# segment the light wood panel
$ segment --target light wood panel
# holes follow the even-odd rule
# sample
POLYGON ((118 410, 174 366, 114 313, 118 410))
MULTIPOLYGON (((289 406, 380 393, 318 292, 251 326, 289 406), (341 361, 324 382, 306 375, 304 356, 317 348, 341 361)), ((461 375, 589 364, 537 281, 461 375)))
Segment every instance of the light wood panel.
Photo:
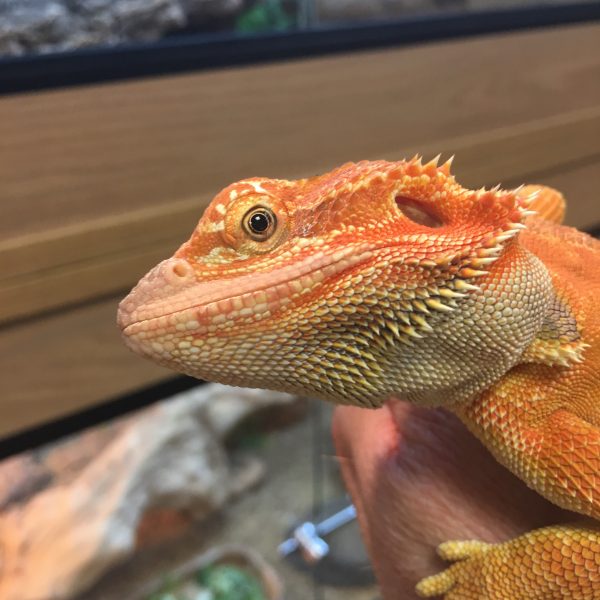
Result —
POLYGON ((0 363, 2 370, 0 381, 0 436, 14 433, 33 425, 40 424, 99 403, 122 393, 173 376, 170 372, 134 355, 122 344, 116 322, 117 297, 108 300, 3 330, 0 336, 0 363))
POLYGON ((538 174, 531 180, 535 183, 540 183, 554 187, 562 191, 567 200, 567 208, 565 220, 565 224, 579 229, 600 228, 600 158, 562 172, 550 171, 538 174))
MULTIPOLYGON (((129 352, 122 343, 115 322, 116 307, 120 296, 3 329, 0 333, 0 363, 2 370, 0 381, 0 437, 99 403, 108 398, 163 380, 173 374, 129 352)), ((578 227, 589 227, 598 222, 600 178, 600 160, 557 173, 539 174, 537 181, 551 185, 563 191, 569 200, 580 200, 568 203, 567 222, 578 227)))
MULTIPOLYGON (((0 244, 0 323, 89 299, 130 287, 151 266, 171 254, 176 247, 186 239, 212 195, 203 193, 192 199, 155 206, 127 213, 88 221, 81 224, 7 240, 0 244)), ((430 155, 440 151, 458 155, 456 171, 459 178, 473 187, 507 180, 527 182, 531 174, 564 168, 565 160, 570 165, 589 160, 598 150, 598 134, 600 130, 600 107, 598 107, 461 137, 451 140, 439 140, 431 146, 422 146, 421 150, 430 155)), ((398 159, 412 154, 415 149, 408 147, 388 154, 387 158, 398 159)), ((595 213, 600 222, 600 205, 595 213)))
MULTIPOLYGON (((398 160, 418 152, 427 157, 439 153, 458 155, 454 170, 465 185, 477 186, 493 182, 526 180, 530 174, 570 165, 600 154, 598 139, 600 132, 600 106, 592 108, 565 113, 545 119, 536 119, 523 124, 484 131, 451 139, 440 139, 433 143, 401 147, 383 156, 390 160, 398 160)), ((173 201, 120 214, 104 216, 74 224, 19 236, 13 235, 0 241, 0 284, 22 275, 44 272, 53 268, 73 266, 98 257, 115 255, 146 246, 153 246, 175 238, 181 240, 184 232, 191 231, 206 205, 217 190, 199 192, 192 198, 173 201)))
POLYGON ((2 209, 0 237, 17 236, 203 194, 211 194, 237 178, 258 175, 286 177, 317 173, 348 160, 387 157, 405 148, 421 148, 437 142, 597 106, 600 101, 600 25, 593 24, 450 41, 409 48, 393 49, 298 61, 0 98, 0 205, 2 209))
POLYGON ((90 304, 0 327, 0 436, 44 422, 167 377, 168 373, 125 350, 114 322, 118 297, 150 266, 169 253, 190 233, 206 202, 224 185, 241 177, 260 174, 291 178, 322 172, 346 160, 369 158, 395 159, 419 151, 431 156, 440 151, 457 154, 456 175, 470 187, 500 182, 509 186, 533 180, 561 188, 569 199, 569 222, 584 228, 600 220, 600 204, 596 190, 600 189, 600 54, 596 51, 600 25, 588 25, 296 62, 0 98, 0 318, 13 319, 91 299, 90 304))

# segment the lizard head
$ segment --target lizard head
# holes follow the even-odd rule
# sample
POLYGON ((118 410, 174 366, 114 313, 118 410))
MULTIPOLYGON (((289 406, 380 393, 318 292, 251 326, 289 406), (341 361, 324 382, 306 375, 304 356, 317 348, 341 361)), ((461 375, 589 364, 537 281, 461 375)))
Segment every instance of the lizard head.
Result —
POLYGON ((418 402, 429 402, 467 382, 479 382, 487 366, 507 369, 515 348, 530 343, 536 320, 520 313, 531 311, 504 293, 505 286, 527 286, 541 267, 529 265, 530 277, 516 269, 523 257, 514 241, 526 212, 526 200, 514 192, 463 189, 451 175, 449 162, 439 166, 437 160, 424 164, 417 158, 399 162, 372 161, 345 165, 325 175, 296 181, 252 178, 228 186, 212 200, 190 238, 173 255, 150 271, 121 303, 118 320, 127 344, 135 351, 185 374, 228 384, 284 390, 349 403, 376 407, 391 395, 401 393, 418 402))

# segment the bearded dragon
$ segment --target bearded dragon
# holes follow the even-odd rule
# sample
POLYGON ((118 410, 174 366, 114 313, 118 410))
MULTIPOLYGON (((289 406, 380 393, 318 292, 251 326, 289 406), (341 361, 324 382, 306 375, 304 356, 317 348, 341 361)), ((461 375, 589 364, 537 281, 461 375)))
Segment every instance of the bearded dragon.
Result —
POLYGON ((600 241, 560 224, 564 210, 562 195, 548 188, 527 186, 516 190, 491 189, 467 190, 454 180, 449 164, 415 159, 400 162, 370 161, 347 164, 321 176, 294 181, 254 177, 230 185, 213 198, 188 242, 147 274, 120 304, 118 319, 126 344, 134 351, 182 373, 228 384, 281 390, 376 409, 393 395, 423 406, 443 406, 456 414, 502 464, 551 502, 581 514, 581 522, 543 528, 502 543, 488 544, 476 541, 451 541, 440 545, 439 555, 452 562, 445 571, 418 582, 417 593, 424 597, 440 595, 447 600, 480 599, 600 599, 600 435, 600 313, 596 307, 600 293, 600 241))

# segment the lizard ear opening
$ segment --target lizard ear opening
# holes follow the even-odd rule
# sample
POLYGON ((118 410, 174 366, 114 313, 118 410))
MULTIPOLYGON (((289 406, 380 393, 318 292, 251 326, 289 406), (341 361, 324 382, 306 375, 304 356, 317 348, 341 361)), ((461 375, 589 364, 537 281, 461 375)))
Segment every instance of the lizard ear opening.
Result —
POLYGON ((442 227, 443 223, 437 215, 433 214, 429 208, 424 206, 416 200, 400 195, 395 197, 395 201, 398 208, 403 215, 411 221, 419 225, 434 228, 442 227))

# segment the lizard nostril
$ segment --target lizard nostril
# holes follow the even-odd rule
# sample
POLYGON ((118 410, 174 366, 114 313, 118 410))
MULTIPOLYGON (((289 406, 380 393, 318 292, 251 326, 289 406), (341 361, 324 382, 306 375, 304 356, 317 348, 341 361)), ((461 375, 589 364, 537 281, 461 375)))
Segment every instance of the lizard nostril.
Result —
POLYGON ((178 263, 173 266, 173 271, 176 275, 180 277, 185 277, 186 273, 188 272, 187 267, 184 263, 178 263))
POLYGON ((189 277, 192 271, 191 266, 187 262, 183 260, 177 259, 169 264, 165 270, 165 276, 167 280, 171 283, 176 284, 181 282, 189 277))

